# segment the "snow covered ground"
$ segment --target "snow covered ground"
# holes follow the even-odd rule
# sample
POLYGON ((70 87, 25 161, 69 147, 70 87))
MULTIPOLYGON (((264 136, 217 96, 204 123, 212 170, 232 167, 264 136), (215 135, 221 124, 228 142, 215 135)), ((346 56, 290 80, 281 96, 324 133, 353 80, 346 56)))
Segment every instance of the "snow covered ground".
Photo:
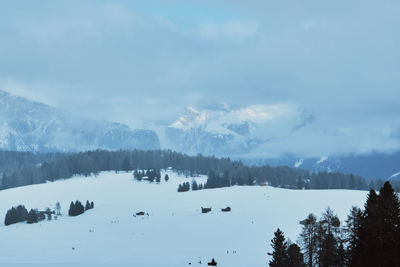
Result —
MULTIPOLYGON (((170 181, 166 183, 162 180, 161 184, 134 181, 131 173, 121 173, 107 172, 95 177, 78 177, 67 180, 0 191, 0 266, 20 266, 24 265, 49 266, 148 266, 167 267, 192 266, 204 266, 213 256, 218 262, 218 266, 229 267, 265 266, 268 259, 267 252, 271 252, 270 241, 276 228, 280 227, 288 237, 295 241, 300 230, 298 222, 312 211, 319 216, 328 205, 334 209, 343 221, 352 205, 362 206, 366 198, 367 192, 346 190, 320 190, 298 191, 259 186, 246 186, 178 193, 176 190, 179 183, 191 180, 169 172, 170 181), (63 215, 58 220, 46 221, 30 225, 22 223, 4 227, 4 217, 8 208, 23 203, 27 209, 36 208, 54 207, 57 200, 61 203, 63 215), (70 201, 79 199, 83 204, 87 200, 94 201, 95 208, 77 217, 67 217, 70 201), (214 208, 211 213, 201 215, 200 206, 214 208), (131 216, 138 211, 148 212, 150 216, 138 217, 131 216), (232 207, 232 213, 222 213, 219 209, 228 206, 232 207)), ((197 179, 205 181, 204 176, 197 179)))

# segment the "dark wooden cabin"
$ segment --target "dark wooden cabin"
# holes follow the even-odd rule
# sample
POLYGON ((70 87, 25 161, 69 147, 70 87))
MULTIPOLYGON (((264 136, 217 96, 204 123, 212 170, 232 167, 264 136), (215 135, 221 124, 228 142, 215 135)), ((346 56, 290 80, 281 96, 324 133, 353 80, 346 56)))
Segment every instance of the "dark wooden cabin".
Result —
POLYGON ((232 209, 228 206, 229 207, 223 208, 220 210, 223 212, 230 212, 231 210, 232 209))
POLYGON ((212 208, 205 208, 201 207, 201 209, 202 213, 206 213, 211 212, 212 208))

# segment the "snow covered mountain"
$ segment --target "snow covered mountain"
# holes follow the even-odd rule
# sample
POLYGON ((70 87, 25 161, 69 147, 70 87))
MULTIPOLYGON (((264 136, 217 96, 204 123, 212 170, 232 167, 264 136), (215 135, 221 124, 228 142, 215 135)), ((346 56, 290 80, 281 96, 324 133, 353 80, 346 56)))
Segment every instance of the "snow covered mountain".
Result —
POLYGON ((309 123, 313 121, 313 114, 293 105, 287 104, 277 104, 273 105, 255 105, 239 108, 232 108, 227 105, 208 107, 201 109, 193 107, 188 107, 185 113, 174 122, 166 128, 166 136, 172 144, 174 149, 188 153, 194 154, 198 153, 209 154, 213 154, 221 156, 233 156, 247 154, 251 153, 259 148, 264 144, 289 135, 294 131, 306 126, 309 123))
MULTIPOLYGON (((247 165, 260 165, 287 166, 305 169, 314 172, 322 171, 351 173, 370 178, 380 178, 385 180, 400 171, 400 152, 384 153, 385 149, 379 150, 373 147, 366 149, 357 147, 358 139, 367 138, 363 135, 368 131, 356 132, 345 127, 341 129, 331 129, 329 123, 317 118, 313 113, 292 103, 283 103, 272 105, 253 105, 236 108, 225 105, 219 105, 187 108, 184 114, 166 128, 165 134, 173 149, 187 153, 194 154, 201 153, 210 155, 227 156, 244 161, 247 165), (320 155, 321 151, 326 151, 328 156, 320 155), (369 150, 373 152, 364 151, 369 150)), ((367 140, 379 140, 377 136, 367 140)), ((400 179, 398 175, 393 178, 400 179)))
POLYGON ((127 126, 122 124, 103 121, 91 120, 72 115, 60 110, 44 104, 28 100, 28 99, 11 95, 8 93, 0 90, 0 149, 6 150, 44 152, 51 151, 81 151, 95 149, 107 149, 111 150, 124 149, 159 149, 160 145, 158 137, 155 132, 148 130, 132 130, 127 126))

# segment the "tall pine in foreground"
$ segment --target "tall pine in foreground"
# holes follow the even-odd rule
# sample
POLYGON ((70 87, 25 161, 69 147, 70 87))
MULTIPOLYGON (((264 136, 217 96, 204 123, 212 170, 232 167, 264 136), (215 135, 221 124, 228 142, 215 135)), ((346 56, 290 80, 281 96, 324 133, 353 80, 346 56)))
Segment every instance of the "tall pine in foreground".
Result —
POLYGON ((380 227, 379 228, 380 240, 379 247, 381 254, 380 254, 382 261, 383 266, 400 266, 400 250, 399 241, 400 212, 399 201, 397 195, 389 182, 386 182, 379 192, 378 205, 378 212, 380 219, 379 223, 380 227))
POLYGON ((289 262, 288 258, 287 243, 284 236, 283 232, 278 228, 276 232, 274 233, 274 237, 271 241, 271 245, 273 249, 273 253, 268 253, 268 255, 272 256, 272 260, 268 264, 272 267, 287 267, 289 262))
POLYGON ((360 227, 359 240, 355 250, 354 256, 351 263, 351 266, 359 267, 363 266, 367 267, 371 266, 384 267, 393 267, 400 266, 400 227, 399 229, 400 219, 399 200, 390 183, 386 182, 380 190, 378 196, 374 190, 371 190, 368 196, 360 227))
POLYGON ((313 267, 314 265, 314 259, 316 256, 317 246, 318 226, 317 219, 315 215, 311 213, 307 217, 307 218, 299 222, 302 226, 302 231, 301 231, 299 239, 300 243, 304 249, 306 261, 308 267, 313 267))
POLYGON ((345 222, 346 223, 343 229, 344 239, 343 241, 347 244, 345 252, 343 261, 345 266, 349 266, 351 259, 356 255, 356 249, 359 244, 359 238, 360 230, 362 219, 362 212, 360 208, 353 206, 350 211, 345 222))
POLYGON ((320 267, 340 266, 339 262, 341 261, 339 258, 339 246, 340 242, 339 238, 340 230, 340 221, 338 217, 334 214, 332 210, 328 207, 322 215, 322 217, 318 224, 318 262, 320 267))

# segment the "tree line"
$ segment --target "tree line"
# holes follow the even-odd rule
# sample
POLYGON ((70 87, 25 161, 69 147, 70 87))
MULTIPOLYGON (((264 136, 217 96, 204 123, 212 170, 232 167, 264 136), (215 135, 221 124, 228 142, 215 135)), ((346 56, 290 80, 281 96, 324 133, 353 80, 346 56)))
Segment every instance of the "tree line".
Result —
MULTIPOLYGON (((1 189, 4 189, 62 179, 66 179, 76 175, 88 176, 97 174, 102 171, 113 171, 158 170, 170 168, 176 172, 187 177, 195 177, 199 175, 208 175, 208 181, 203 185, 205 189, 239 185, 267 184, 276 187, 295 189, 347 189, 366 190, 370 188, 377 189, 385 183, 381 180, 367 179, 351 174, 319 172, 315 173, 300 169, 288 167, 254 166, 250 167, 245 165, 240 161, 234 161, 228 158, 217 158, 213 156, 191 156, 169 150, 161 150, 143 151, 139 150, 127 151, 113 151, 97 150, 60 156, 51 161, 46 161, 38 165, 22 168, 10 173, 4 172, 1 178, 1 189)), ((160 179, 160 173, 153 173, 149 175, 154 180, 160 179)), ((400 182, 396 182, 392 185, 398 193, 400 190, 400 182)), ((138 177, 144 174, 137 173, 138 177)))
POLYGON ((37 166, 45 162, 53 161, 65 155, 64 153, 36 153, 28 152, 10 151, 6 151, 0 150, 0 173, 5 173, 10 174, 20 169, 37 166))
POLYGON ((380 189, 378 194, 375 190, 370 190, 363 209, 352 207, 343 225, 339 219, 329 207, 319 220, 314 214, 309 214, 304 220, 300 221, 302 228, 298 241, 302 252, 296 249, 295 258, 299 261, 294 265, 288 265, 289 258, 294 258, 289 255, 289 247, 281 229, 277 230, 271 244, 273 252, 268 254, 272 256, 269 266, 280 267, 293 266, 348 267, 400 267, 400 203, 398 197, 390 183, 386 182, 380 189))
MULTIPOLYGON (((19 205, 8 210, 6 213, 4 224, 7 226, 13 224, 21 222, 26 222, 29 224, 36 223, 45 220, 47 217, 47 220, 51 220, 54 214, 54 218, 57 219, 57 216, 61 216, 61 206, 58 201, 55 206, 55 210, 51 210, 50 208, 46 208, 43 212, 33 208, 28 211, 24 205, 19 205)), ((86 211, 94 208, 94 201, 89 202, 87 199, 85 206, 78 200, 74 201, 76 202, 71 202, 70 207, 68 213, 69 216, 78 216, 86 211)))

